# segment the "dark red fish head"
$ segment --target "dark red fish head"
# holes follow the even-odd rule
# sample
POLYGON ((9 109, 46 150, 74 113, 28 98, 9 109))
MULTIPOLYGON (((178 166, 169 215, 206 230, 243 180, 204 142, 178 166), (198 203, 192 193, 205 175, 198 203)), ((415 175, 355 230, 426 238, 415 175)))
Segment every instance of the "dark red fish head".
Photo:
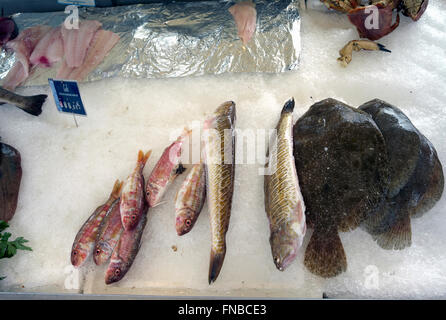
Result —
POLYGON ((184 209, 177 215, 176 220, 176 225, 175 223, 176 230, 178 235, 181 236, 189 232, 192 228, 195 223, 196 219, 194 219, 194 212, 188 209, 184 209))
POLYGON ((108 285, 117 282, 123 278, 127 270, 124 269, 121 261, 114 261, 112 260, 106 272, 105 277, 105 283, 108 285))
POLYGON ((293 262, 297 255, 300 244, 299 238, 294 236, 295 234, 294 232, 290 232, 289 228, 281 228, 272 232, 270 237, 270 241, 272 252, 273 260, 278 270, 283 271, 293 262))
POLYGON ((390 33, 397 27, 398 27, 400 19, 398 14, 395 22, 393 24, 393 12, 395 8, 393 1, 388 4, 378 3, 375 5, 358 7, 348 12, 348 18, 352 24, 356 26, 358 32, 360 37, 369 39, 370 40, 377 40, 390 33), (368 11, 372 8, 377 11, 376 21, 370 20, 370 16, 376 11, 368 11), (375 22, 372 25, 371 21, 375 22))
POLYGON ((18 28, 15 22, 12 18, 2 17, 0 17, 0 46, 2 46, 8 42, 8 41, 12 40, 18 36, 18 28))
POLYGON ((84 263, 88 256, 89 252, 88 248, 80 244, 77 244, 73 246, 71 253, 71 262, 73 266, 78 267, 79 267, 84 263))

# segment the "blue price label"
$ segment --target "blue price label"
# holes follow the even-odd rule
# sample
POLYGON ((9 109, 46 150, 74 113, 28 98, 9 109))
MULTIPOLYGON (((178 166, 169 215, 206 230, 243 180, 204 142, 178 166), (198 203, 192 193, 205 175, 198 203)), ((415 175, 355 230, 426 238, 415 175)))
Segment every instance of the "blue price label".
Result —
POLYGON ((55 101, 55 103, 59 111, 69 113, 86 116, 87 115, 83 104, 81 98, 77 82, 75 81, 62 80, 58 80, 48 79, 50 87, 51 87, 55 101))

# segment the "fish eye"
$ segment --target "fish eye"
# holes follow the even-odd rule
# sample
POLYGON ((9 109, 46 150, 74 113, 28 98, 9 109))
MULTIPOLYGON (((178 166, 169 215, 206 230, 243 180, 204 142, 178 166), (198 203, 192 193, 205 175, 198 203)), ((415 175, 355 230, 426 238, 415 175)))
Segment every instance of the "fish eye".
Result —
POLYGON ((119 270, 121 269, 116 269, 115 271, 115 275, 118 276, 119 276, 121 271, 119 270))
POLYGON ((189 219, 188 218, 185 222, 186 226, 190 226, 191 224, 191 220, 189 219))
POLYGON ((131 217, 134 222, 136 219, 136 215, 132 215, 131 217))
POLYGON ((96 253, 98 256, 101 252, 101 250, 99 249, 98 250, 97 248, 96 253))
POLYGON ((76 254, 77 256, 77 250, 73 250, 72 254, 75 256, 76 254))

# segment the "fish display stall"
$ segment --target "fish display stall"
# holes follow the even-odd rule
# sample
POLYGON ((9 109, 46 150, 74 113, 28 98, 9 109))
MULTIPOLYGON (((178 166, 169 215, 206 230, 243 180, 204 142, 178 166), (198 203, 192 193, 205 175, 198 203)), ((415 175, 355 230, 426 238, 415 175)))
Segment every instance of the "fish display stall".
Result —
POLYGON ((381 2, 378 9, 406 15, 396 27, 385 25, 378 39, 358 39, 358 26, 345 16, 364 15, 364 5, 349 9, 342 0, 343 10, 332 10, 335 1, 284 1, 217 0, 142 4, 102 8, 78 7, 78 27, 72 28, 74 10, 18 13, 0 19, 0 221, 0 228, 20 237, 8 247, 0 242, 0 275, 0 298, 23 294, 54 294, 68 297, 102 295, 143 296, 147 298, 172 297, 391 298, 446 298, 445 208, 444 167, 446 160, 446 63, 445 19, 446 2, 432 0, 416 9, 411 1, 381 2), (54 82, 77 83, 85 114, 66 113, 54 82), (341 64, 337 61, 340 48, 345 44, 341 64))

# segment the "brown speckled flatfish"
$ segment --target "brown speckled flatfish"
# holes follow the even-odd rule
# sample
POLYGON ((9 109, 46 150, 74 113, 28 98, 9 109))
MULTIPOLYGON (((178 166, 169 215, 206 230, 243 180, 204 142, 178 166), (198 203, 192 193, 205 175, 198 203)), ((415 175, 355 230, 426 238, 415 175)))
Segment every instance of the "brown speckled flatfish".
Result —
POLYGON ((429 140, 418 131, 406 115, 398 108, 382 100, 375 99, 360 106, 360 109, 370 114, 380 129, 386 142, 390 165, 390 187, 386 200, 381 206, 376 214, 372 216, 363 223, 363 228, 370 233, 380 246, 385 249, 404 249, 412 244, 411 217, 418 217, 430 210, 441 197, 444 186, 443 170, 435 149, 429 140))
POLYGON ((11 220, 15 213, 17 205, 22 173, 20 152, 8 144, 0 143, 0 220, 7 221, 11 220))
POLYGON ((236 117, 236 110, 234 102, 228 101, 219 106, 212 117, 206 120, 204 124, 204 159, 206 170, 207 200, 209 209, 212 240, 211 248, 209 272, 208 280, 210 284, 216 280, 222 267, 226 251, 226 233, 228 229, 231 212, 232 201, 234 186, 235 162, 235 134, 234 129, 236 117))
POLYGON ((265 165, 270 169, 264 177, 264 186, 265 208, 270 225, 270 242, 273 260, 277 268, 282 272, 296 257, 299 249, 302 245, 306 230, 304 200, 301 193, 293 154, 293 120, 294 98, 285 103, 281 113, 280 119, 276 128, 276 134, 272 137, 268 151, 268 163, 265 165))
POLYGON ((309 271, 323 277, 333 277, 347 270, 347 258, 338 231, 348 231, 357 228, 361 222, 373 214, 384 200, 387 193, 389 181, 389 168, 385 142, 381 132, 368 114, 334 99, 328 99, 315 103, 294 125, 294 153, 297 172, 303 196, 305 200, 307 226, 314 230, 306 249, 304 263, 309 271))
POLYGON ((106 203, 98 207, 90 216, 78 232, 72 245, 71 258, 71 262, 73 266, 78 267, 84 263, 92 251, 98 234, 100 225, 103 219, 109 211, 109 209, 115 201, 119 198, 121 190, 122 184, 118 179, 114 185, 113 189, 106 203))

